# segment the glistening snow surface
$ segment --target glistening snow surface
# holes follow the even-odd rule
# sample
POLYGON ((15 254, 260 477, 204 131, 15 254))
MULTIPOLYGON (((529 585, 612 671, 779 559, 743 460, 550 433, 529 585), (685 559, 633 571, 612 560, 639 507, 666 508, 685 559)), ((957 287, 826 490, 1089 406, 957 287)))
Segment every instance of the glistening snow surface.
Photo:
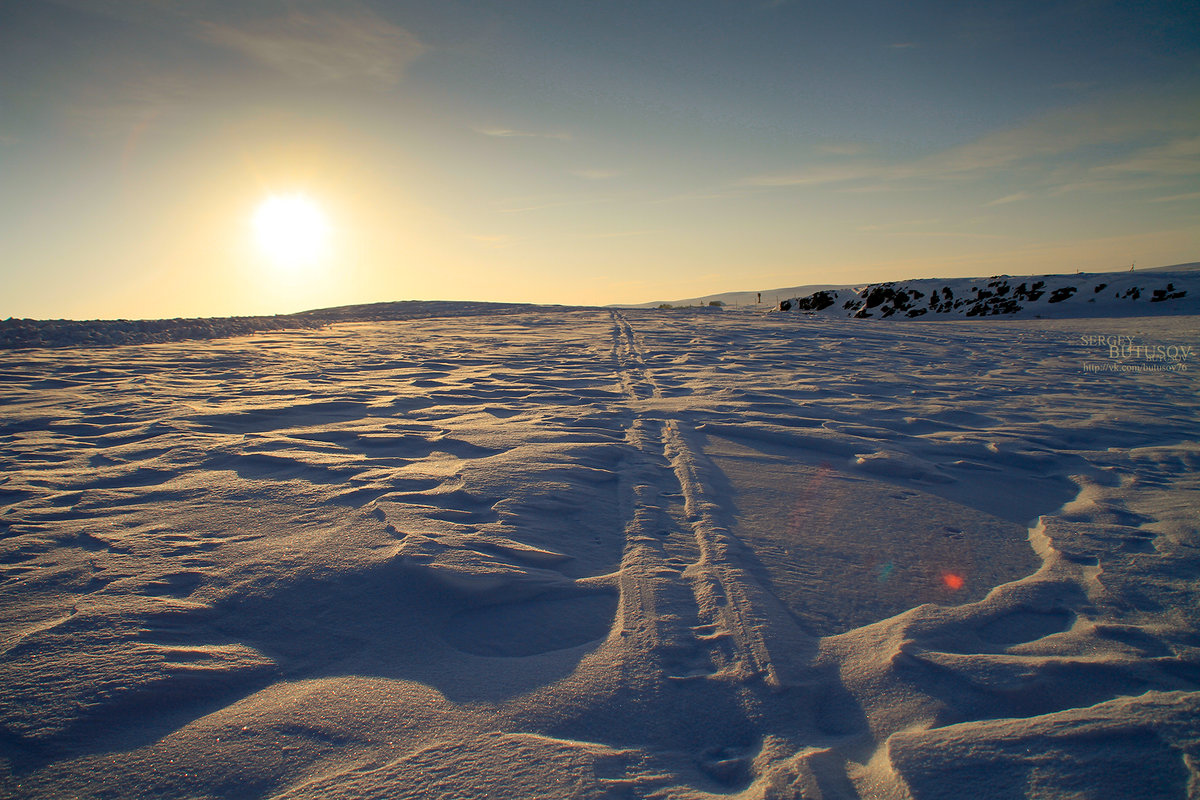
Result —
POLYGON ((1198 318, 905 323, 735 313, 543 311, 365 323, 221 340, 94 349, 33 349, 0 353, 0 795, 20 797, 291 798, 837 798, 1186 797, 1200 792, 1200 400, 1196 391, 1198 318))

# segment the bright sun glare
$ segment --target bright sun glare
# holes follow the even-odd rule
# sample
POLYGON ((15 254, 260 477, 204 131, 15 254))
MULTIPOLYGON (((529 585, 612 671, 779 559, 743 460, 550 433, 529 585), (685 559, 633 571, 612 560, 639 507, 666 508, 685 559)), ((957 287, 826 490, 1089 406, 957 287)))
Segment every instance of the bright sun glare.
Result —
POLYGON ((295 193, 272 195, 262 202, 255 213, 253 221, 258 244, 265 254, 275 263, 281 266, 292 267, 314 263, 324 254, 328 242, 329 226, 326 216, 318 204, 304 194, 295 193))

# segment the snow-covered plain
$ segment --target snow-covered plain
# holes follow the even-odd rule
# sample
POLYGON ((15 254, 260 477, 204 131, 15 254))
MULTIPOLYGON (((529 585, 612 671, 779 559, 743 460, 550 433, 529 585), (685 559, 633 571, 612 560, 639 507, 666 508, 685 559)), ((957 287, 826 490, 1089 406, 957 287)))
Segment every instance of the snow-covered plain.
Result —
POLYGON ((905 322, 703 311, 530 310, 497 316, 464 308, 460 317, 363 322, 210 341, 0 352, 0 796, 47 798, 1178 798, 1200 795, 1200 366, 1200 317, 905 322))

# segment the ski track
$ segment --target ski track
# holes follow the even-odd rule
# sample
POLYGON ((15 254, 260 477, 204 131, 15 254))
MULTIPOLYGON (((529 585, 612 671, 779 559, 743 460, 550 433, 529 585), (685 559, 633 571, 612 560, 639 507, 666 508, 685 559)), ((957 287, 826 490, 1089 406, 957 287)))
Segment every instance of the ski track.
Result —
POLYGON ((221 341, 0 353, 0 748, 0 797, 313 797, 860 798, 1189 796, 1200 790, 1200 538, 1194 522, 1200 488, 1200 405, 1193 371, 1119 375, 1086 373, 1090 333, 1196 345, 1196 318, 888 324, 697 312, 542 310, 522 314, 369 323, 221 341))

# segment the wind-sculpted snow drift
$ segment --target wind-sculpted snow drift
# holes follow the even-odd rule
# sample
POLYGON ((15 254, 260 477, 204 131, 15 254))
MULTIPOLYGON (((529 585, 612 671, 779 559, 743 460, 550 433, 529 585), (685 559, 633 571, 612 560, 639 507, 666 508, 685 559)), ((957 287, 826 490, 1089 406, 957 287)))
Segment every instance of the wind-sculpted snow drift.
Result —
POLYGON ((1196 381, 1197 318, 953 321, 879 326, 855 320, 690 311, 516 310, 499 316, 465 304, 454 317, 353 322, 203 342, 5 351, 0 365, 0 796, 24 798, 1107 798, 1195 796, 1200 790, 1200 395, 1196 381), (1177 348, 1171 360, 1112 354, 1112 341, 1177 348))
POLYGON ((1200 314, 1200 270, 1163 271, 1155 270, 1143 272, 1058 275, 1027 277, 994 276, 990 278, 940 279, 921 279, 818 291, 810 295, 781 300, 775 310, 856 318, 894 319, 1011 316, 1017 318, 1066 318, 1200 314))
POLYGON ((482 314, 499 315, 533 310, 540 307, 524 304, 500 303, 461 303, 442 301, 399 301, 356 305, 321 309, 285 315, 144 320, 58 320, 10 319, 0 320, 0 349, 36 347, 106 347, 120 345, 226 338, 264 332, 319 328, 339 322, 396 320, 472 316, 482 314))

